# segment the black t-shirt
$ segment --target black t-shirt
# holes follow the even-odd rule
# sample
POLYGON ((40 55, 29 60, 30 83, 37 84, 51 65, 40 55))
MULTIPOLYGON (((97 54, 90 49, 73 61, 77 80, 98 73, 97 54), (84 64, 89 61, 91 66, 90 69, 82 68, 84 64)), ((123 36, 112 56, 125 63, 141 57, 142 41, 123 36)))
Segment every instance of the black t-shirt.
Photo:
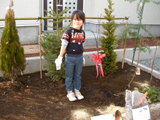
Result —
POLYGON ((83 44, 81 43, 85 42, 85 32, 82 30, 78 30, 71 27, 67 29, 64 34, 63 33, 62 39, 64 39, 68 41, 68 46, 66 47, 66 51, 67 55, 74 56, 74 55, 77 56, 82 55, 84 49, 83 46, 83 44))

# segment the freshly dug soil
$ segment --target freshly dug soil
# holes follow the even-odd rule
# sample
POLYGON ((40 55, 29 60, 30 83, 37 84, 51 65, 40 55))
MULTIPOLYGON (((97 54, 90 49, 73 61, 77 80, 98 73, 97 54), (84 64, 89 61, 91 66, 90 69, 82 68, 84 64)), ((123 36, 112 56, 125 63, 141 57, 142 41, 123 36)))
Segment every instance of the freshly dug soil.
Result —
POLYGON ((132 91, 133 90, 141 88, 149 87, 153 86, 160 90, 160 80, 153 77, 152 81, 150 81, 151 75, 143 71, 142 70, 140 75, 136 75, 133 81, 128 89, 128 84, 132 78, 134 74, 134 70, 130 70, 130 65, 124 63, 124 69, 121 68, 122 64, 120 62, 116 64, 118 68, 113 74, 107 75, 101 79, 102 81, 102 91, 100 85, 100 77, 96 77, 96 70, 95 66, 83 67, 82 78, 82 84, 81 93, 85 96, 84 100, 72 102, 70 102, 66 96, 67 92, 66 91, 64 80, 54 83, 52 82, 50 77, 45 76, 46 71, 43 71, 43 77, 44 78, 40 79, 40 74, 39 72, 31 74, 24 75, 17 78, 17 87, 9 86, 10 82, 8 79, 4 79, 0 78, 0 120, 90 120, 90 116, 96 116, 98 115, 111 113, 111 109, 116 106, 125 107, 125 90, 127 89, 132 91))

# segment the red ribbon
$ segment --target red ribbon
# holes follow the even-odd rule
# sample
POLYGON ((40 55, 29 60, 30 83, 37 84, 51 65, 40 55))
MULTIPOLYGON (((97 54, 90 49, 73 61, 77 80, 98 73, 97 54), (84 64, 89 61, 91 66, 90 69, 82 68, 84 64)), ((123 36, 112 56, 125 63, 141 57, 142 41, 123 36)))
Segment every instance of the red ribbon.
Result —
POLYGON ((93 62, 94 60, 95 62, 97 72, 97 76, 95 77, 98 77, 99 73, 97 62, 100 64, 100 68, 102 76, 103 78, 104 76, 102 65, 101 59, 106 56, 106 54, 102 54, 98 53, 97 57, 96 54, 93 53, 91 56, 93 57, 91 61, 93 62))

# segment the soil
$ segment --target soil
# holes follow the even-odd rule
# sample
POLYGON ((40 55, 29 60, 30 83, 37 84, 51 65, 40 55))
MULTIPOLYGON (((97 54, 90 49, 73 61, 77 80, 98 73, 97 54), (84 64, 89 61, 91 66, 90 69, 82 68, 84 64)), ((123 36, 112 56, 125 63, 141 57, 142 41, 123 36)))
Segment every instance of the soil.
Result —
POLYGON ((131 66, 125 63, 123 70, 121 67, 123 63, 119 62, 117 64, 118 69, 113 73, 102 78, 102 90, 100 84, 100 77, 96 77, 96 70, 95 66, 83 67, 82 74, 82 84, 81 93, 85 96, 84 100, 72 102, 70 102, 66 96, 67 92, 66 91, 64 80, 59 81, 55 83, 51 81, 50 77, 45 76, 46 71, 43 71, 43 76, 41 80, 39 72, 20 76, 16 79, 17 83, 17 86, 10 86, 10 80, 6 79, 0 78, 0 120, 90 120, 90 117, 104 114, 113 113, 118 109, 125 107, 125 90, 130 90, 132 91, 141 88, 149 87, 154 86, 160 91, 160 80, 153 77, 151 81, 150 80, 151 75, 141 70, 140 75, 136 75, 133 81, 128 88, 128 85, 134 74, 135 66, 131 71, 131 66))
POLYGON ((127 89, 132 91, 136 89, 141 88, 155 86, 160 91, 160 80, 153 77, 152 81, 150 81, 151 75, 141 70, 141 74, 136 76, 135 77, 129 88, 128 89, 128 84, 133 77, 134 71, 129 69, 131 65, 125 64, 123 69, 121 68, 122 64, 117 62, 118 69, 114 73, 109 75, 105 75, 102 79, 102 91, 100 85, 100 77, 96 77, 96 70, 95 66, 83 67, 82 78, 82 84, 81 93, 84 95, 85 99, 80 101, 70 102, 66 96, 67 92, 66 91, 65 84, 63 80, 56 83, 52 82, 50 77, 45 76, 46 71, 43 71, 43 77, 41 80, 39 72, 18 77, 16 81, 20 81, 20 85, 15 87, 9 87, 10 82, 8 79, 4 79, 0 78, 0 120, 89 120, 91 116, 95 116, 100 115, 105 113, 106 114, 111 112, 111 110, 105 111, 112 105, 114 106, 125 107, 125 90, 127 89))

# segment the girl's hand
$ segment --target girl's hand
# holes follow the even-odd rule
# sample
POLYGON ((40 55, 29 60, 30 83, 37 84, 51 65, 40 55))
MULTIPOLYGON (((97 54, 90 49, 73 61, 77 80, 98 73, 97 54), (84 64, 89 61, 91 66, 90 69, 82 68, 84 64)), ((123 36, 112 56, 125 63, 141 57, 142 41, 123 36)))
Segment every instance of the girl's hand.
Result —
POLYGON ((62 61, 63 57, 58 56, 58 57, 55 61, 56 66, 56 70, 60 70, 61 68, 62 61))

